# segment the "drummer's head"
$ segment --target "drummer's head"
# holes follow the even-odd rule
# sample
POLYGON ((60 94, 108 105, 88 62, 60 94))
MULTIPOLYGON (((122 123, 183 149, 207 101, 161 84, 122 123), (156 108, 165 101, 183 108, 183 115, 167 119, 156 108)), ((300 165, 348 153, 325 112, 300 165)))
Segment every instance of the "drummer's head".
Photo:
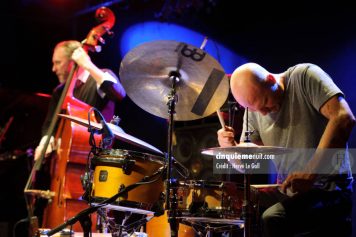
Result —
POLYGON ((55 46, 52 58, 52 64, 53 62, 52 70, 57 76, 60 83, 64 83, 68 76, 72 66, 73 66, 73 61, 71 60, 71 56, 74 50, 79 47, 81 46, 80 42, 73 40, 70 40, 66 41, 62 41, 60 42, 55 46))
POLYGON ((231 76, 230 85, 232 93, 237 102, 244 107, 248 107, 252 111, 257 111, 264 115, 273 112, 279 111, 282 101, 284 88, 281 74, 272 74, 270 73, 260 65, 253 63, 246 63, 236 69, 231 76))

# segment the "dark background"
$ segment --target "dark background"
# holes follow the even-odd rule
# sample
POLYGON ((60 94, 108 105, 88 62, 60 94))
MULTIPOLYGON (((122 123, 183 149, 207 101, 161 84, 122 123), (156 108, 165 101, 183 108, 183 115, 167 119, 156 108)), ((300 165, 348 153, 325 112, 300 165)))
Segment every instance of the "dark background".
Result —
MULTIPOLYGON (((297 63, 306 62, 318 64, 330 74, 337 84, 345 93, 351 107, 355 112, 355 85, 352 81, 356 74, 355 60, 356 44, 356 15, 353 7, 343 2, 318 5, 310 1, 294 1, 279 5, 270 3, 259 3, 259 1, 246 1, 242 4, 234 1, 210 0, 180 1, 148 0, 118 1, 107 1, 116 16, 116 23, 113 29, 114 37, 105 37, 107 43, 100 54, 92 55, 93 60, 101 67, 109 67, 119 75, 119 67, 121 59, 119 47, 120 37, 124 30, 137 22, 159 20, 178 24, 197 31, 222 44, 237 54, 247 59, 265 66, 269 71, 278 73, 297 63)), ((83 40, 91 28, 97 24, 94 18, 94 10, 106 1, 92 0, 79 0, 75 1, 65 0, 13 0, 1 4, 1 21, 3 22, 1 42, 2 55, 1 66, 0 88, 33 93, 39 92, 50 94, 58 82, 51 70, 51 56, 53 48, 58 41, 68 39, 83 40)), ((352 135, 351 147, 356 147, 356 138, 352 135)))
MULTIPOLYGON (((50 94, 58 82, 51 70, 51 58, 53 48, 58 41, 69 39, 82 40, 96 23, 94 17, 95 9, 106 2, 116 15, 116 23, 113 29, 114 36, 106 39, 107 43, 100 54, 92 55, 92 59, 100 67, 109 67, 118 74, 121 59, 118 42, 123 31, 129 26, 138 22, 158 20, 180 24, 218 41, 237 54, 262 65, 272 72, 278 73, 297 63, 308 62, 321 66, 344 92, 352 110, 356 112, 356 86, 354 81, 356 77, 356 19, 355 8, 348 3, 341 1, 317 4, 312 1, 288 1, 278 5, 270 2, 250 1, 198 0, 187 1, 139 0, 115 1, 83 0, 6 0, 0 3, 1 34, 0 41, 1 51, 0 70, 0 128, 4 128, 10 117, 15 117, 1 148, 2 158, 1 198, 2 210, 6 210, 11 214, 1 220, 0 229, 12 229, 5 224, 25 217, 27 212, 23 212, 21 191, 30 165, 27 160, 40 138, 40 130, 49 98, 38 93, 50 94), (3 193, 16 193, 16 200, 8 206, 9 197, 3 193), (15 167, 22 167, 14 172, 9 172, 15 167), (9 160, 14 154, 17 159, 9 160)), ((194 170, 193 178, 212 179, 210 162, 200 157, 199 148, 215 146, 216 142, 216 130, 220 127, 215 115, 201 120, 176 123, 177 145, 174 152, 189 169, 194 170)), ((129 97, 117 106, 117 112, 123 120, 120 125, 128 133, 148 142, 162 150, 166 150, 166 121, 145 112, 133 103, 129 97)), ((354 131, 350 141, 350 148, 356 148, 356 136, 354 131)), ((241 110, 235 115, 240 118, 241 110)))

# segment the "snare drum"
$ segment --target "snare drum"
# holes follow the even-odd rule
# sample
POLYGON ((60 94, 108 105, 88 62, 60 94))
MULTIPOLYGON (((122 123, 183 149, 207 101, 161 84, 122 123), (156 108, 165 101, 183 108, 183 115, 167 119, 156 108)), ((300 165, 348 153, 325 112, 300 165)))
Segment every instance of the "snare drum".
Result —
POLYGON ((237 218, 241 217, 243 197, 243 186, 232 182, 209 181, 199 180, 189 180, 187 181, 179 181, 178 186, 176 188, 178 200, 178 210, 183 216, 200 217, 225 218, 237 218))
MULTIPOLYGON (((92 159, 91 166, 94 170, 92 192, 91 196, 94 202, 101 201, 101 199, 111 197, 116 194, 121 190, 126 187, 142 180, 145 176, 149 176, 156 172, 158 169, 164 165, 164 158, 145 153, 126 150, 114 149, 108 150, 104 150, 92 159)), ((159 200, 160 196, 164 189, 163 181, 161 177, 155 177, 155 182, 140 185, 130 191, 122 197, 119 197, 116 204, 119 205, 133 207, 141 209, 149 210, 155 202, 159 200)))

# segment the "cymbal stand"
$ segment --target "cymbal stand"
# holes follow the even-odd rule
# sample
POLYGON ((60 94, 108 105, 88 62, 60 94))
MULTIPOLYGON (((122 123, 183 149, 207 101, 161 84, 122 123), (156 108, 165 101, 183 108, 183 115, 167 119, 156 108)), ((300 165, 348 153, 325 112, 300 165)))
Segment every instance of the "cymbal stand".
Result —
POLYGON ((175 105, 178 99, 176 95, 176 83, 180 81, 180 75, 177 68, 177 71, 170 71, 169 78, 172 82, 171 90, 168 96, 168 101, 167 106, 168 104, 169 122, 168 131, 167 158, 168 162, 166 180, 166 208, 168 211, 168 222, 170 223, 171 231, 171 236, 174 237, 178 236, 178 232, 177 211, 177 189, 175 188, 171 191, 171 187, 176 185, 177 181, 172 178, 172 173, 173 161, 172 157, 173 133, 174 123, 175 105))
POLYGON ((239 230, 238 227, 230 225, 222 226, 216 226, 216 227, 208 225, 207 225, 204 227, 205 231, 204 230, 205 235, 203 236, 208 237, 212 237, 217 233, 229 233, 229 236, 231 236, 233 231, 236 230, 236 231, 239 230))
POLYGON ((123 233, 124 228, 125 230, 125 225, 127 221, 132 214, 131 212, 125 212, 124 215, 125 215, 123 221, 122 219, 122 223, 119 225, 118 230, 117 232, 112 234, 113 237, 121 237, 123 233))
MULTIPOLYGON (((250 185, 251 175, 249 171, 245 170, 244 175, 244 197, 242 209, 242 219, 243 217, 245 223, 244 226, 244 237, 250 237, 252 236, 252 232, 251 227, 252 226, 251 219, 251 214, 250 193, 250 185)), ((247 143, 251 142, 251 141, 250 137, 253 132, 254 131, 249 131, 248 122, 248 108, 246 108, 246 125, 245 138, 244 142, 247 143)))

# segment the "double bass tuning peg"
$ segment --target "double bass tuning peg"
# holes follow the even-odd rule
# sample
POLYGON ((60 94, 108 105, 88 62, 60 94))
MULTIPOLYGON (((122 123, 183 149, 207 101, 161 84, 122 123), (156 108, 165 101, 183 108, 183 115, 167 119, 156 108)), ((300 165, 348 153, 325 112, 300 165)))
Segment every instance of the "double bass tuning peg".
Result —
POLYGON ((99 45, 95 46, 94 47, 94 51, 98 53, 100 53, 102 49, 103 48, 99 45))
POLYGON ((99 41, 101 44, 105 44, 105 40, 100 36, 98 35, 94 35, 95 40, 99 41))
POLYGON ((109 37, 113 37, 114 33, 115 32, 111 31, 109 27, 104 26, 104 28, 106 32, 109 36, 109 37))
POLYGON ((107 33, 109 36, 110 37, 112 38, 114 36, 114 32, 109 30, 107 33))
POLYGON ((102 49, 103 48, 99 45, 94 45, 96 46, 85 44, 84 42, 83 46, 85 46, 85 49, 91 52, 100 53, 102 49))
MULTIPOLYGON (((101 44, 105 44, 105 40, 99 35, 96 34, 93 36, 95 40, 99 41, 101 44)), ((109 29, 110 28, 104 27, 107 34, 111 37, 113 37, 114 33, 114 32, 109 29)))

